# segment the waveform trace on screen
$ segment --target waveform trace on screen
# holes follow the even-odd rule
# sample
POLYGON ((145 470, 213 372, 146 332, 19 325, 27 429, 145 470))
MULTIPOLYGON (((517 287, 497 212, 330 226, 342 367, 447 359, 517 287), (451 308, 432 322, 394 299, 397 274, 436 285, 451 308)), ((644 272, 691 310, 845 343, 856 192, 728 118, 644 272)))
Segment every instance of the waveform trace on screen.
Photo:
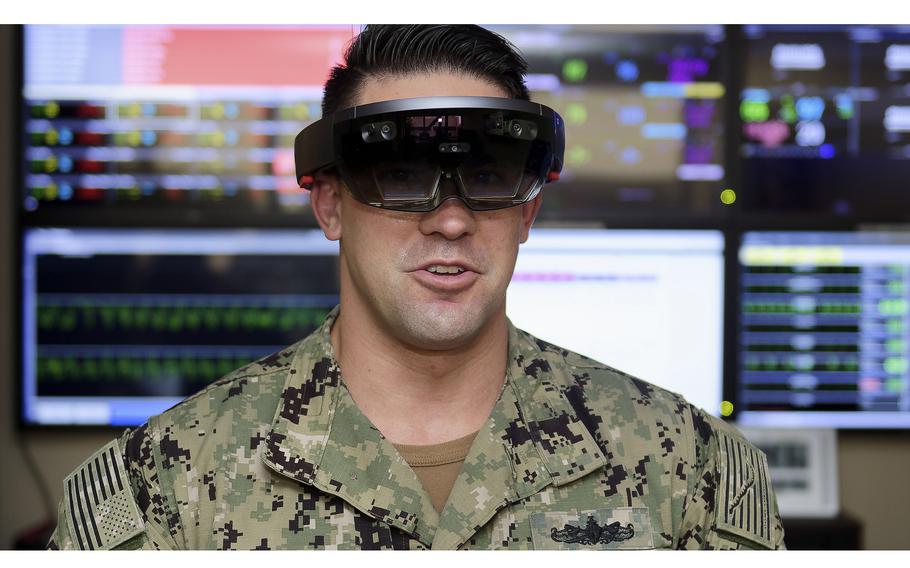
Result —
POLYGON ((24 327, 24 419, 33 423, 64 423, 137 424, 234 370, 292 344, 316 328, 338 301, 337 244, 327 241, 320 231, 57 229, 30 229, 25 236, 24 327))

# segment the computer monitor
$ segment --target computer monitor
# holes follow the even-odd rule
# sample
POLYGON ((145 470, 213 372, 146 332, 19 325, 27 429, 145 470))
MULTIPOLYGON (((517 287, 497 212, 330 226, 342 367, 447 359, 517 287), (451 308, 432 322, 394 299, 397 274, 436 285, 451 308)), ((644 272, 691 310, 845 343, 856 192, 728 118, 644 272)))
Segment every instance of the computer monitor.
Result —
POLYGON ((294 170, 293 139, 303 127, 319 118, 323 84, 359 27, 350 25, 26 25, 23 33, 22 138, 22 193, 19 202, 29 224, 78 224, 90 226, 131 219, 146 224, 182 222, 207 223, 214 219, 259 219, 259 226, 275 222, 275 216, 299 222, 299 214, 308 204, 308 193, 298 187, 294 170))
POLYGON ((851 217, 867 220, 905 218, 910 211, 910 205, 904 197, 910 153, 910 27, 887 25, 751 25, 743 27, 742 90, 738 93, 741 134, 740 154, 742 170, 741 204, 750 210, 777 213, 810 211, 834 217, 851 217))
POLYGON ((507 314, 517 326, 549 342, 580 353, 646 381, 682 395, 692 403, 719 417, 723 387, 724 238, 720 231, 674 230, 547 229, 532 229, 529 240, 520 247, 514 275, 507 294, 507 314))
POLYGON ((565 120, 566 135, 565 164, 558 190, 550 193, 540 214, 541 219, 598 219, 613 213, 618 219, 664 216, 720 216, 726 213, 718 195, 726 187, 725 154, 726 33, 723 25, 497 25, 490 28, 507 37, 528 61, 527 83, 532 99, 557 109, 565 120))
POLYGON ((23 238, 22 301, 22 375, 21 422, 30 425, 137 425, 238 367, 286 347, 311 333, 338 300, 337 243, 326 240, 321 231, 96 229, 27 228, 23 238))
MULTIPOLYGON (((239 366, 296 342, 315 328, 338 299, 337 244, 326 240, 320 231, 127 229, 43 229, 28 229, 24 235, 22 295, 22 422, 29 425, 137 425, 239 366)), ((687 397, 692 402, 716 414, 720 407, 723 285, 723 237, 714 231, 533 230, 530 241, 522 245, 507 299, 507 313, 516 325, 546 340, 574 350, 687 397)))
POLYGON ((886 232, 750 232, 745 234, 739 252, 741 299, 740 303, 738 365, 734 404, 737 421, 746 426, 827 428, 910 429, 910 402, 908 301, 910 296, 910 233, 886 232))
MULTIPOLYGON (((24 27, 22 123, 22 209, 31 224, 70 224, 90 216, 84 225, 129 217, 152 222, 258 219, 255 224, 288 223, 308 206, 308 194, 298 187, 293 170, 293 136, 321 115, 322 85, 361 26, 169 25, 29 25, 24 27)), ((725 212, 718 196, 724 185, 724 26, 489 26, 513 41, 529 61, 528 83, 533 99, 556 108, 565 118, 568 142, 560 192, 548 200, 542 219, 597 218, 614 211, 630 215, 717 215, 725 212)))

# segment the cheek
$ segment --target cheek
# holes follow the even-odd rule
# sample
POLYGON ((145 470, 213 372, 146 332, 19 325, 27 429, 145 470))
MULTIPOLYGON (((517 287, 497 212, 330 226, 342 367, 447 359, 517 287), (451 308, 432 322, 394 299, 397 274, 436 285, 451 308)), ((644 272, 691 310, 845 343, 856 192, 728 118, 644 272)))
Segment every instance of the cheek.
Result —
POLYGON ((367 238, 352 239, 347 243, 346 250, 348 254, 348 264, 352 271, 356 271, 368 283, 380 280, 385 277, 390 265, 390 261, 387 250, 380 246, 376 246, 376 240, 367 238))
POLYGON ((512 273, 514 269, 518 250, 518 242, 514 234, 499 234, 496 240, 491 242, 496 242, 495 246, 489 247, 486 252, 490 275, 493 276, 494 284, 498 287, 506 287, 511 279, 512 273))
POLYGON ((487 244, 485 249, 491 258, 496 258, 498 262, 513 257, 517 252, 523 231, 520 213, 517 213, 518 207, 501 211, 509 212, 509 215, 502 215, 500 210, 487 213, 500 213, 500 215, 489 217, 481 220, 479 233, 480 241, 487 244))
POLYGON ((344 254, 348 271, 360 287, 370 284, 366 277, 371 272, 371 260, 375 263, 376 257, 370 240, 365 233, 362 227, 355 223, 345 222, 340 247, 344 254))
POLYGON ((356 271, 364 285, 375 287, 377 282, 390 282, 407 263, 401 258, 405 240, 399 236, 407 231, 415 231, 413 227, 405 227, 395 219, 378 218, 375 212, 370 215, 361 215, 353 214, 345 219, 341 245, 346 255, 348 265, 351 271, 356 271))
POLYGON ((481 212, 476 212, 477 216, 478 226, 485 232, 497 239, 495 242, 500 243, 507 243, 518 242, 522 236, 524 222, 523 224, 522 210, 521 206, 517 206, 504 209, 481 212))

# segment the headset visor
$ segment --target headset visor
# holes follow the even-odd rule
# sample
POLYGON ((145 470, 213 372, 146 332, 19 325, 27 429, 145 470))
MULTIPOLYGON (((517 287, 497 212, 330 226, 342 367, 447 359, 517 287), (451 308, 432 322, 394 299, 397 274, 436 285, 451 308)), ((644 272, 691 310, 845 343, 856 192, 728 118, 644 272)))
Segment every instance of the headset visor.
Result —
MULTIPOLYGON (((402 211, 431 211, 449 197, 461 198, 472 210, 487 210, 514 206, 531 200, 546 182, 557 178, 562 165, 563 131, 560 116, 544 106, 522 101, 481 97, 446 97, 392 101, 348 109, 353 116, 335 116, 332 131, 333 157, 321 167, 335 167, 356 200, 373 206, 402 211), (459 106, 438 104, 443 102, 462 102, 459 106), (387 108, 395 103, 406 108, 387 108)), ((304 179, 321 168, 300 154, 306 151, 308 130, 317 123, 300 133, 295 147, 298 172, 304 179)))

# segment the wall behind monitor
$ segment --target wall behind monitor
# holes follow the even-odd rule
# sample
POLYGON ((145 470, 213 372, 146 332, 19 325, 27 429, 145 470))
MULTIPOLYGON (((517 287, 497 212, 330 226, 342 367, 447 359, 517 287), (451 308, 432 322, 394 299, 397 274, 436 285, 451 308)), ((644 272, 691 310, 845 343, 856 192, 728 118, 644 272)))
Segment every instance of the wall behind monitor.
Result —
MULTIPOLYGON (((17 162, 13 144, 16 134, 9 126, 19 107, 13 79, 15 29, 11 26, 0 26, 0 112, 7 113, 0 134, 0 400, 0 545, 0 549, 10 548, 16 535, 46 520, 38 480, 33 479, 20 449, 23 445, 29 448, 49 489, 55 510, 62 495, 62 479, 96 449, 116 435, 114 431, 61 430, 57 431, 19 431, 16 426, 17 404, 17 371, 15 367, 14 352, 19 331, 15 327, 18 302, 12 297, 16 274, 13 224, 15 212, 9 193, 17 191, 14 168, 17 162)), ((910 436, 872 433, 842 433, 839 437, 839 470, 841 507, 864 523, 864 542, 867 549, 910 549, 910 485, 906 482, 910 467, 910 436)))

